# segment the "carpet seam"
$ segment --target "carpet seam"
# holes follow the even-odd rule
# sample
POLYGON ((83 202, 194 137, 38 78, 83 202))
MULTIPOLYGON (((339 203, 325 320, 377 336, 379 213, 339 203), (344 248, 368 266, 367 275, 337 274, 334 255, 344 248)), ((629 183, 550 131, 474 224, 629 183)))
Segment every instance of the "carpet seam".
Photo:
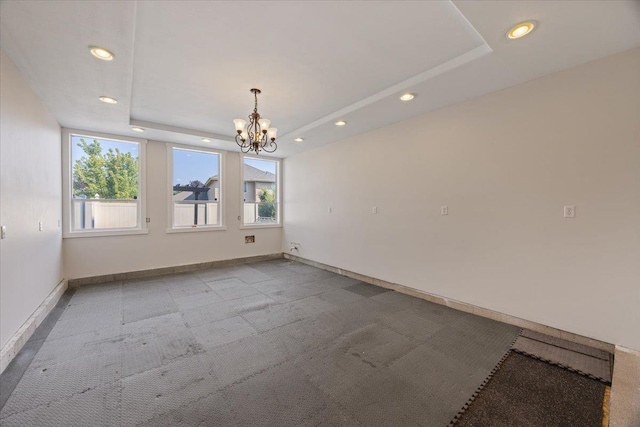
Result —
POLYGON ((480 393, 488 384, 493 377, 501 367, 505 360, 510 355, 513 350, 513 346, 518 338, 521 334, 523 330, 521 328, 520 331, 513 340, 509 348, 502 357, 497 363, 480 385, 472 395, 462 407, 455 415, 451 421, 446 425, 449 427, 454 426, 471 405, 476 398, 480 393))
POLYGON ((594 375, 562 364, 545 358, 537 355, 535 355, 519 349, 511 349, 515 352, 549 364, 569 371, 591 379, 599 381, 606 385, 611 385, 611 382, 603 378, 594 375))
POLYGON ((539 340, 539 339, 534 338, 526 336, 522 336, 522 337, 533 341, 551 346, 557 348, 569 351, 585 356, 604 361, 608 361, 608 359, 604 359, 600 357, 591 355, 583 352, 574 350, 564 347, 548 342, 539 340))

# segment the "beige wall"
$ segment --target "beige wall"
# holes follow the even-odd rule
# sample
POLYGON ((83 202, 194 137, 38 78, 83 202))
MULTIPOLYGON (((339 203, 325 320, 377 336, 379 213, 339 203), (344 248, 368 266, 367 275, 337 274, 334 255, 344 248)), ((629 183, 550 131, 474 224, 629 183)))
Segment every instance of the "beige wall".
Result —
POLYGON ((242 207, 241 198, 240 157, 238 153, 226 152, 223 200, 227 231, 207 231, 176 233, 166 233, 168 226, 169 192, 167 174, 167 149, 165 143, 149 141, 146 148, 147 216, 151 218, 148 234, 140 235, 64 239, 65 277, 70 279, 173 266, 276 253, 281 252, 282 228, 256 229, 239 229, 240 222, 237 218, 242 207), (256 235, 255 244, 244 244, 244 235, 256 235))
POLYGON ((288 250, 290 241, 300 242, 300 256, 335 266, 631 348, 640 349, 640 48, 446 108, 286 159, 283 172, 285 215, 283 250, 288 250), (576 205, 576 218, 563 219, 563 205, 576 205), (421 183, 420 197, 412 190, 415 182, 421 183), (375 192, 360 191, 378 181, 375 192), (439 215, 443 204, 449 207, 449 216, 439 215), (374 205, 379 213, 371 214, 374 205))
POLYGON ((61 151, 61 136, 59 124, 42 103, 10 59, 0 50, 0 224, 7 226, 7 238, 0 241, 0 347, 4 346, 11 337, 37 308, 62 279, 62 239, 58 221, 61 217, 61 177, 60 173, 61 151), (39 231, 39 221, 43 222, 43 231, 39 231))

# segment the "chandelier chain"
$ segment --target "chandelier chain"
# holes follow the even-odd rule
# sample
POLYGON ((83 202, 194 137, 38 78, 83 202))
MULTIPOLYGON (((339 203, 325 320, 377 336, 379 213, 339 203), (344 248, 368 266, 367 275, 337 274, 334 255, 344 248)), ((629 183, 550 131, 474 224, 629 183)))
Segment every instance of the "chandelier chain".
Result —
POLYGON ((254 92, 254 97, 255 101, 254 106, 254 113, 257 113, 258 105, 257 96, 257 92, 254 92))

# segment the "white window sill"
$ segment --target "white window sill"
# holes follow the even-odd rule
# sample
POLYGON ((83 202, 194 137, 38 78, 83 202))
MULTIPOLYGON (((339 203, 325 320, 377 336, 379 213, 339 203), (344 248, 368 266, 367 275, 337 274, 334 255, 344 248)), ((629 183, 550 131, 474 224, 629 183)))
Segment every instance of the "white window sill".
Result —
POLYGON ((239 229, 252 229, 271 228, 282 228, 282 224, 262 224, 264 225, 256 224, 247 224, 245 225, 241 225, 240 224, 239 229))
POLYGON ((199 232, 222 231, 226 231, 228 227, 224 226, 201 226, 203 227, 185 228, 170 228, 166 229, 166 233, 170 234, 177 233, 186 233, 199 232))
POLYGON ((143 235, 149 233, 148 229, 133 229, 131 230, 115 230, 75 232, 69 232, 63 233, 63 238, 82 238, 105 237, 115 236, 138 235, 143 235))

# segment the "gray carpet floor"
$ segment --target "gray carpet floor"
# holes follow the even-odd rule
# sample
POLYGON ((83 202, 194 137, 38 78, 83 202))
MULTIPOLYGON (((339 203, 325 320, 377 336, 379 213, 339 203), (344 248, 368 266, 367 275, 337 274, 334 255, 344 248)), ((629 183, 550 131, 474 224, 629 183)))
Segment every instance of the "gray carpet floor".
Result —
POLYGON ((446 426, 477 389, 508 350, 519 332, 518 328, 437 305, 285 259, 155 278, 81 287, 73 295, 0 411, 0 425, 8 426, 334 426, 446 426))

